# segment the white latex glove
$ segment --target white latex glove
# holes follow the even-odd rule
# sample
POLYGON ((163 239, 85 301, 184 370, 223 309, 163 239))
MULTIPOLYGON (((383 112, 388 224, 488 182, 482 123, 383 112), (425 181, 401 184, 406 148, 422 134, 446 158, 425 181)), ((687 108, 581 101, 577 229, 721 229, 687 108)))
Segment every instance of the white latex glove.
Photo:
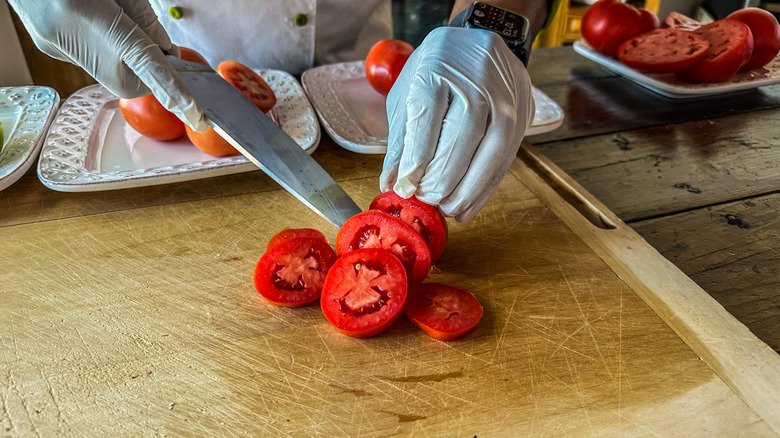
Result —
POLYGON ((388 95, 386 105, 389 122, 388 149, 380 179, 382 192, 392 190, 406 199, 415 194, 423 202, 437 206, 444 214, 462 222, 472 219, 484 206, 508 170, 535 112, 530 79, 524 66, 498 35, 484 30, 449 27, 440 27, 432 31, 410 57, 388 95))
POLYGON ((178 55, 178 48, 173 45, 147 0, 9 0, 38 48, 51 57, 78 65, 113 93, 123 98, 132 98, 153 93, 160 103, 194 129, 201 131, 206 130, 208 126, 202 111, 163 54, 162 49, 178 55))

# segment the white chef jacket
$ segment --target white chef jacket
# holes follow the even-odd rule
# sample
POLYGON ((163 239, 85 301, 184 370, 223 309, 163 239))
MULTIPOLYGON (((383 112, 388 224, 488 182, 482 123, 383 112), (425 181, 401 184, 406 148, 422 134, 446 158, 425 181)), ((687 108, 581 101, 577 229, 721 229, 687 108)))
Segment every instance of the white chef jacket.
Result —
POLYGON ((253 68, 273 68, 297 74, 317 65, 364 59, 373 44, 382 39, 392 38, 391 0, 150 0, 151 4, 174 44, 191 48, 202 54, 213 68, 224 60, 235 60, 253 68), (170 12, 170 7, 177 7, 181 14, 180 18, 174 18, 170 12))

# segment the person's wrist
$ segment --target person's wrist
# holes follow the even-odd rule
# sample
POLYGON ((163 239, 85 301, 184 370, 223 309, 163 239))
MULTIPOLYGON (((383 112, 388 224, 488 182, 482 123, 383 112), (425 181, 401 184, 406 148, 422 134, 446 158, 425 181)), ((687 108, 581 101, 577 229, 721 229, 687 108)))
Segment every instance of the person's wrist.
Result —
POLYGON ((532 39, 529 32, 530 24, 528 19, 524 16, 515 12, 495 6, 485 2, 475 1, 465 9, 455 15, 448 25, 450 27, 456 27, 488 31, 499 35, 507 46, 518 59, 526 66, 529 58, 532 45, 532 39))

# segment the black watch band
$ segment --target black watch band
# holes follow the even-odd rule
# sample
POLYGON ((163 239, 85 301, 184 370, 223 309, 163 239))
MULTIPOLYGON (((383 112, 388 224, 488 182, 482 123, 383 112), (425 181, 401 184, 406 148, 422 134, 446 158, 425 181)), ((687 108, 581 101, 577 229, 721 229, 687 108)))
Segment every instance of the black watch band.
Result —
POLYGON ((504 41, 513 53, 527 66, 533 41, 530 36, 528 19, 520 14, 482 2, 477 1, 473 3, 466 9, 457 14, 448 26, 455 27, 476 28, 491 31, 501 36, 504 41))

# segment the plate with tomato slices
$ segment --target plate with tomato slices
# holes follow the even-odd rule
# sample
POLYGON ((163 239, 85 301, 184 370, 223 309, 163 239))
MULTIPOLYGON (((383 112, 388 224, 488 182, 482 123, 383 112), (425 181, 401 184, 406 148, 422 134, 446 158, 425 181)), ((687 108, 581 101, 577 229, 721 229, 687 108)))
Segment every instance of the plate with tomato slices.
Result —
MULTIPOLYGON (((301 82, 324 128, 339 145, 353 152, 368 154, 385 154, 387 147, 388 124, 385 103, 385 96, 373 89, 366 78, 364 61, 349 62, 325 65, 308 70, 302 74, 301 82)), ((526 135, 530 136, 551 131, 562 125, 564 115, 561 107, 540 90, 534 87, 533 92, 536 108, 534 120, 526 135)))
POLYGON ((713 83, 690 83, 680 80, 672 73, 661 74, 643 73, 627 66, 614 57, 606 55, 595 50, 585 41, 581 39, 574 42, 573 48, 577 53, 630 80, 637 84, 664 96, 675 99, 684 99, 710 96, 752 89, 759 87, 780 83, 780 56, 776 57, 763 67, 752 71, 737 73, 725 81, 713 83))
MULTIPOLYGON (((54 119, 42 147, 38 167, 38 176, 42 183, 51 189, 69 192, 96 191, 138 187, 193 180, 257 170, 256 166, 240 154, 220 157, 206 154, 194 146, 186 135, 172 141, 158 141, 144 136, 128 125, 119 109, 119 98, 100 85, 92 85, 75 92, 63 104, 54 119)), ((280 70, 255 70, 272 88, 278 101, 268 115, 310 155, 318 146, 321 134, 316 115, 299 82, 290 74, 280 70)))

